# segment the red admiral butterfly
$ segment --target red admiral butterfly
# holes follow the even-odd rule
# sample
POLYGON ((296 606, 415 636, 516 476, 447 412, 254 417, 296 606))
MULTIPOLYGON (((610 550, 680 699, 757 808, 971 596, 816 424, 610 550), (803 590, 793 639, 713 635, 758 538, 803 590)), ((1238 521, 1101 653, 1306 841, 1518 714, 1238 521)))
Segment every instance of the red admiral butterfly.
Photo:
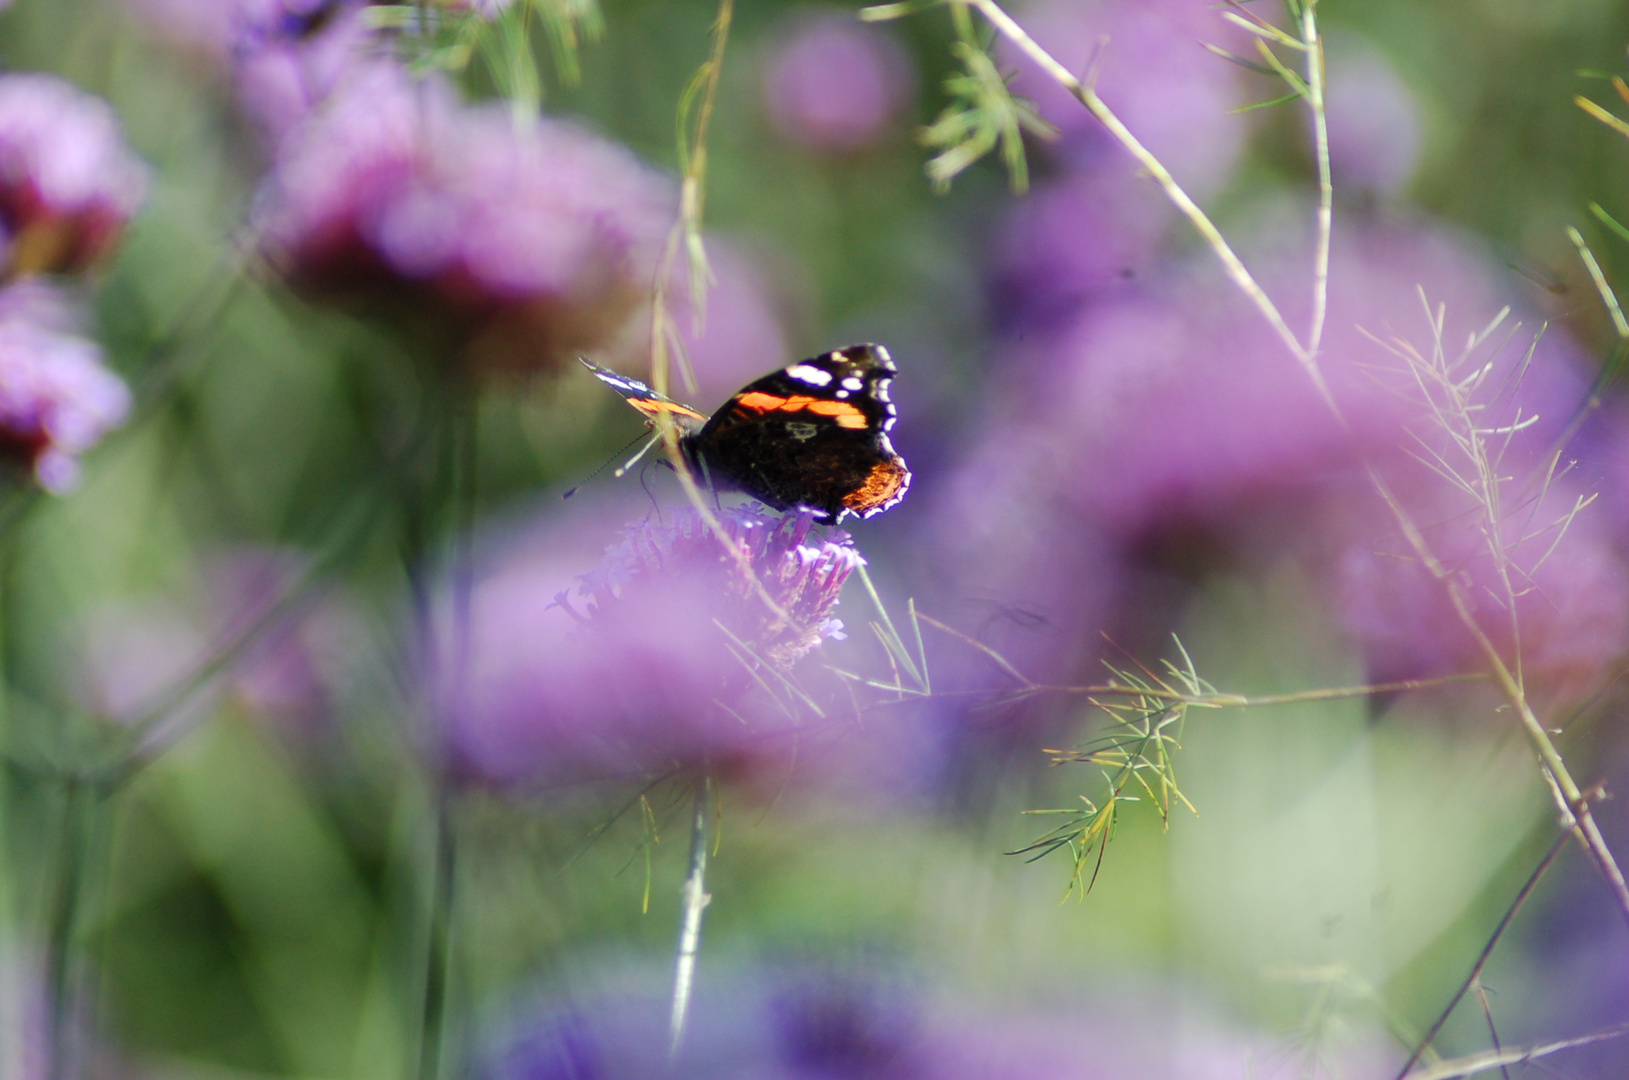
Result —
POLYGON ((887 437, 897 417, 885 387, 898 371, 882 346, 862 343, 805 360, 750 382, 710 417, 660 394, 642 382, 582 360, 591 371, 648 418, 667 413, 681 429, 680 446, 689 465, 715 486, 742 491, 778 511, 803 506, 819 512, 817 520, 830 525, 850 512, 867 518, 900 502, 908 486, 911 474, 887 437))

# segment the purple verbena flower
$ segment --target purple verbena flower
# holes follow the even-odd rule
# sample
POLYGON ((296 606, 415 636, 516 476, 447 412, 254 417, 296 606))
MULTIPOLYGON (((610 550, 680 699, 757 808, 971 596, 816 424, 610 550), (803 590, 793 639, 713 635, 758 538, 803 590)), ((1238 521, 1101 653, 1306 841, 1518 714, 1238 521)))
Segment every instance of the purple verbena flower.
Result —
POLYGON ((260 218, 271 257, 295 287, 315 297, 360 304, 418 332, 431 331, 442 348, 479 370, 533 371, 604 345, 623 329, 642 296, 674 209, 674 189, 626 150, 568 122, 544 118, 520 127, 501 104, 465 108, 438 78, 415 82, 404 69, 380 62, 358 71, 300 133, 286 141, 263 195, 260 218))
POLYGON ((768 117, 779 135, 813 150, 838 154, 854 152, 876 142, 901 115, 909 103, 914 74, 908 56, 884 28, 860 23, 850 11, 800 15, 769 57, 765 72, 765 98, 768 117))
POLYGON ((78 456, 124 420, 131 403, 126 384, 103 366, 100 348, 93 342, 65 331, 63 302, 51 289, 26 282, 0 292, 0 454, 15 464, 31 469, 37 481, 47 490, 61 494, 75 487, 80 474, 78 456))
POLYGON ((125 0, 141 18, 173 42, 195 52, 209 66, 230 79, 235 98, 251 123, 273 146, 321 107, 329 95, 370 57, 382 54, 388 43, 368 24, 365 14, 368 0, 125 0))
POLYGON ((777 679, 824 639, 841 636, 833 611, 844 581, 862 561, 846 535, 832 530, 817 539, 806 512, 777 516, 733 508, 718 514, 730 544, 723 545, 693 509, 685 508, 629 528, 596 569, 574 582, 555 564, 522 557, 488 575, 474 590, 464 692, 446 710, 449 748, 466 771, 497 781, 568 781, 751 759, 763 738, 797 725, 797 718, 759 696, 759 678, 777 679))
POLYGON ((9 238, 9 256, 0 277, 82 271, 110 249, 145 198, 148 182, 147 168, 128 148, 115 114, 105 102, 54 76, 39 74, 0 75, 0 222, 9 238))
MULTIPOLYGON (((1026 30, 1071 72, 1089 72, 1101 97, 1190 192, 1201 195, 1220 189, 1247 141, 1247 120, 1228 112, 1248 102, 1236 66, 1204 52, 1202 42, 1219 44, 1242 56, 1254 51, 1248 35, 1228 25, 1208 0, 1034 0, 1013 13, 1026 30)), ((1033 100, 1042 116, 1064 136, 1049 154, 1094 169, 1111 162, 1128 171, 1135 166, 1084 107, 1029 59, 1003 40, 996 50, 1003 67, 1017 70, 1013 91, 1033 100)))
MULTIPOLYGON (((1599 508, 1573 509, 1590 495, 1570 477, 1543 484, 1539 475, 1513 476, 1501 491, 1506 517, 1490 523, 1480 502, 1436 474, 1414 476, 1407 489, 1395 474, 1393 490, 1463 598, 1477 624, 1511 666, 1520 666, 1528 694, 1547 714, 1586 698, 1611 678, 1629 643, 1629 571, 1599 508), (1489 550, 1488 536, 1499 537, 1500 557, 1489 550)), ((1335 566, 1339 615, 1363 649, 1372 681, 1382 682, 1486 670, 1488 660, 1452 605, 1446 585, 1429 572, 1375 499, 1371 518, 1389 525, 1382 535, 1346 522, 1347 540, 1335 566)))
POLYGON ((1423 121, 1418 102, 1385 55, 1350 38, 1328 52, 1327 116, 1330 159, 1336 191, 1349 195, 1354 191, 1386 196, 1396 194, 1410 179, 1420 159, 1424 141, 1423 121))
POLYGON ((590 622, 627 619, 629 610, 642 606, 644 591, 664 589, 669 578, 693 575, 708 578, 708 586, 717 589, 713 612, 728 631, 779 667, 788 667, 827 637, 840 637, 841 623, 829 616, 849 575, 862 562, 847 533, 832 529, 823 540, 809 543, 814 513, 797 510, 778 517, 747 509, 724 511, 718 518, 734 552, 724 549, 709 526, 694 509, 682 509, 657 522, 647 522, 629 529, 622 543, 609 549, 601 568, 585 576, 579 589, 590 622), (772 611, 765 598, 782 610, 772 611))
POLYGON ((205 720, 225 702, 239 706, 297 745, 319 734, 361 648, 362 632, 339 597, 329 592, 295 596, 296 585, 309 566, 307 558, 292 551, 243 547, 209 556, 203 579, 167 595, 149 594, 98 609, 85 624, 80 663, 63 666, 77 671, 76 696, 88 713, 112 725, 151 724, 151 730, 143 733, 149 745, 163 744, 205 720), (196 681, 187 694, 177 693, 196 681))
MULTIPOLYGON (((475 1072, 481 1080, 632 1080, 662 1072, 674 1077, 743 1080, 1198 1080, 1287 1080, 1298 1075, 1299 1055, 1284 1054, 1260 1033, 1220 1018, 1214 1008, 1171 989, 1130 989, 1086 999, 1066 993, 1029 1003, 968 998, 949 987, 919 988, 875 965, 781 961, 753 969, 716 972, 697 989, 684 1047, 671 1064, 662 1060, 667 1015, 661 982, 624 976, 605 989, 565 1003, 546 1001, 518 1011, 475 1072)), ((1369 1033, 1356 1031, 1323 1047, 1346 1076, 1377 1076, 1394 1055, 1383 1054, 1369 1033)))
POLYGON ((244 111, 274 145, 315 114, 338 89, 362 67, 367 57, 380 51, 379 38, 365 20, 363 0, 237 0, 237 15, 234 21, 231 60, 238 99, 244 111))

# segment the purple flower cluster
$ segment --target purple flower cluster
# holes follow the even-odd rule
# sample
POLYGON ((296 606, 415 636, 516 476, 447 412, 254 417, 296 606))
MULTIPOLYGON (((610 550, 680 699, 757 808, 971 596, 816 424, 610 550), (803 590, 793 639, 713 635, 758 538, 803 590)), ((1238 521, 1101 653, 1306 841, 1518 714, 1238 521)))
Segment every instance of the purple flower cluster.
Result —
MULTIPOLYGON (((1156 628, 1185 583, 1294 557, 1313 575, 1378 680, 1474 670, 1481 661, 1438 584, 1401 554, 1396 526, 1363 471, 1372 463, 1398 490, 1508 656, 1515 645, 1474 515, 1452 497, 1448 480, 1421 468, 1410 452, 1439 435, 1406 367, 1381 344, 1402 341, 1430 356, 1435 340, 1427 304, 1444 308, 1443 348, 1452 352, 1507 304, 1509 341, 1479 351, 1491 372, 1480 422, 1495 428, 1522 419, 1525 429, 1499 444, 1505 475, 1542 477, 1542 458, 1585 393, 1584 358, 1563 332, 1518 314, 1528 305, 1472 241, 1438 228, 1343 224, 1333 238, 1327 323, 1318 363, 1347 421, 1338 424, 1293 358, 1205 253, 1178 259, 1162 252, 1159 229, 1137 214, 1099 214, 1086 195, 1094 176, 1069 180, 1016 213, 997 243, 1005 261, 995 286, 1030 301, 1007 327, 1000 375, 962 468, 941 482, 930 522, 942 573, 957 595, 992 599, 980 633, 1041 682, 1090 677, 1103 632, 1125 644, 1156 628)), ((1525 668, 1535 689, 1573 696, 1594 686, 1629 638, 1629 581, 1621 553, 1592 508, 1565 530, 1549 529, 1514 545, 1523 570, 1514 582, 1525 668)), ((1309 325, 1310 242, 1294 225, 1307 208, 1285 205, 1240 240, 1247 261, 1294 328, 1309 325)), ((1511 485, 1508 528, 1517 541, 1562 515, 1581 492, 1571 480, 1555 482, 1541 507, 1521 479, 1511 485)))
POLYGON ((861 561, 845 533, 813 534, 807 512, 773 516, 746 509, 726 509, 718 515, 729 542, 723 544, 697 512, 687 507, 631 527, 596 570, 578 577, 573 598, 570 577, 557 562, 522 553, 486 576, 474 590, 464 691, 445 711, 452 758, 470 773, 500 782, 565 782, 699 765, 743 764, 756 754, 765 737, 797 725, 798 715, 766 698, 760 680, 788 670, 823 640, 840 636, 841 625, 832 615, 844 582, 861 561))
POLYGON ((147 169, 127 147, 116 117, 106 103, 51 75, 0 75, 0 282, 10 282, 0 292, 0 459, 29 470, 45 489, 60 493, 75 487, 79 476, 78 456, 124 419, 131 403, 124 383, 102 366, 100 347, 76 333, 76 315, 64 292, 35 279, 36 275, 81 273, 110 251, 146 195, 147 169))
POLYGON ((836 154, 853 153, 875 143, 897 121, 910 102, 914 73, 907 55, 883 27, 859 23, 850 11, 797 16, 770 56, 764 73, 766 110, 773 127, 782 137, 815 151, 836 154))
MULTIPOLYGON (((1207 55, 1201 45, 1210 41, 1243 56, 1253 51, 1248 35, 1226 23, 1207 0, 1034 0, 1013 12, 1025 29, 1071 72, 1089 72, 1101 97, 1191 192, 1200 195, 1220 189, 1247 142, 1247 120, 1228 112, 1248 102, 1238 67, 1207 55)), ((1004 69, 1016 69, 1013 90, 1033 100, 1042 116, 1059 129, 1063 137, 1054 152, 1073 165, 1095 168, 1113 161, 1128 171, 1133 163, 1080 104, 1017 50, 1003 43, 997 53, 1004 69)))
POLYGON ((88 713, 112 725, 129 725, 144 718, 159 725, 146 736, 157 743, 171 739, 204 720, 228 700, 298 744, 320 734, 359 654, 361 633, 343 602, 331 593, 310 595, 297 604, 287 601, 308 560, 291 551, 245 547, 208 557, 205 576, 192 590, 164 596, 151 595, 101 608, 87 623, 75 695, 88 713), (248 640, 245 648, 168 715, 156 718, 145 714, 222 659, 221 651, 248 640))
POLYGON ((60 494, 75 487, 81 474, 77 457, 124 420, 130 406, 130 394, 123 382, 103 366, 98 345, 71 332, 71 314, 65 300, 54 290, 40 283, 24 282, 0 291, 0 458, 30 470, 44 489, 60 494))
POLYGON ((546 118, 520 125, 501 104, 467 107, 437 78, 416 82, 398 66, 378 62, 356 72, 309 123, 285 140, 261 201, 260 222, 270 254, 294 286, 316 296, 354 303, 386 305, 397 318, 440 333, 466 365, 485 370, 534 370, 613 340, 638 305, 675 208, 673 187, 623 149, 569 123, 546 118))
POLYGON ((116 117, 106 103, 53 76, 33 74, 0 75, 0 266, 0 279, 43 273, 81 272, 110 250, 145 197, 148 181, 146 166, 127 147, 116 117))
POLYGON ((201 54, 210 66, 230 72, 238 104, 255 128, 273 145, 307 119, 367 58, 381 52, 383 44, 365 19, 366 0, 127 0, 159 33, 201 54))
MULTIPOLYGON (((698 990, 683 1050, 670 1066, 663 1061, 666 1011, 660 988, 640 981, 564 1006, 547 1004, 524 1011, 476 1072, 480 1080, 533 1080, 571 1077, 610 1080, 658 1075, 765 1080, 1147 1080, 1288 1080, 1298 1063, 1252 1034, 1202 1014, 1208 1011, 1168 994, 1127 992, 1116 1001, 1049 1002, 1023 1012, 1011 1004, 960 1000, 943 993, 929 995, 881 972, 782 961, 755 972, 716 975, 698 990)), ((1384 1057, 1357 1041, 1329 1052, 1347 1075, 1382 1075, 1384 1057)))

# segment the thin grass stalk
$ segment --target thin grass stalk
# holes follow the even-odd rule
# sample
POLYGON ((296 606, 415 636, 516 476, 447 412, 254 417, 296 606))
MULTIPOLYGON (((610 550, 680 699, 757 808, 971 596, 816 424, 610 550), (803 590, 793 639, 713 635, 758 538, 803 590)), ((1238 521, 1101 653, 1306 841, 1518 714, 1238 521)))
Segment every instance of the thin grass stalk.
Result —
POLYGON ((474 475, 477 443, 476 392, 463 372, 435 371, 443 412, 435 421, 435 451, 422 483, 410 492, 404 555, 414 603, 417 659, 420 671, 417 711, 419 744, 425 757, 429 810, 417 876, 418 918, 415 934, 417 1055, 408 1055, 418 1080, 438 1080, 443 1076, 455 1034, 452 1028, 452 964, 456 834, 451 819, 451 795, 446 789, 436 724, 442 709, 460 703, 468 662, 469 614, 473 582, 474 475), (450 641, 443 642, 437 628, 431 573, 449 510, 454 522, 451 559, 453 593, 450 641))
POLYGON ((1143 145, 1093 89, 1083 84, 1035 40, 993 0, 954 0, 977 7, 992 25, 1081 103, 1137 161, 1213 250, 1230 279, 1249 299, 1306 372, 1325 400, 1333 406, 1333 397, 1317 367, 1312 353, 1305 347, 1212 220, 1185 191, 1154 154, 1143 145))
POLYGON ((1569 836, 1568 831, 1564 830, 1559 833, 1547 852, 1532 872, 1502 917, 1466 978, 1417 1045, 1397 1075, 1397 1080, 1404 1080, 1429 1048, 1465 995, 1475 985, 1479 985, 1480 975, 1509 926, 1565 845, 1569 836))
POLYGON ((704 776, 697 785, 693 810, 688 875, 682 887, 682 913, 676 953, 675 974, 670 1017, 669 1060, 676 1059, 682 1044, 692 995, 704 913, 711 899, 704 886, 708 853, 708 799, 710 781, 704 776))
MULTIPOLYGON (((651 308, 651 386, 660 393, 666 393, 669 381, 670 343, 679 341, 666 307, 667 287, 681 248, 689 254, 693 308, 704 303, 706 277, 700 235, 705 189, 706 143, 733 16, 734 0, 721 0, 713 27, 713 44, 710 54, 681 102, 678 113, 678 152, 682 167, 680 214, 668 235, 654 278, 651 308), (692 95, 701 94, 692 134, 684 129, 692 95)), ((664 412, 655 417, 656 430, 686 498, 734 562, 753 593, 775 617, 795 627, 796 621, 771 597, 758 578, 749 558, 730 538, 695 477, 681 449, 679 429, 664 412)))
POLYGON ((1378 471, 1371 465, 1366 468, 1371 483, 1388 506, 1415 555, 1446 591, 1457 618, 1475 641, 1498 688, 1516 713, 1540 760, 1565 825, 1584 848, 1613 893, 1621 914, 1629 923, 1629 885, 1592 816, 1590 801, 1574 780, 1544 726, 1534 714, 1517 679, 1474 616, 1460 586, 1439 560, 1378 471))
POLYGON ((1316 223, 1311 324, 1306 345, 1306 354, 1314 365, 1320 348, 1327 314, 1329 265, 1333 210, 1333 193, 1325 100, 1325 69, 1323 45, 1315 14, 1317 0, 1304 0, 1301 15, 1301 32, 1307 58, 1308 105, 1312 113, 1314 130, 1314 155, 1317 169, 1319 196, 1316 223))
POLYGON ((47 927, 46 958, 46 977, 49 999, 49 1052, 47 1077, 51 1080, 76 1080, 79 1074, 80 1034, 75 1023, 77 1014, 74 987, 78 966, 77 945, 91 844, 92 820, 98 810, 97 792, 80 777, 71 773, 61 778, 62 816, 59 838, 57 869, 47 927))
POLYGON ((453 827, 448 796, 438 790, 433 796, 431 825, 427 838, 429 849, 422 864, 426 869, 424 977, 420 1019, 420 1051, 417 1074, 420 1080, 435 1080, 451 1074, 446 1069, 447 1059, 456 1042, 452 1026, 453 913, 455 909, 456 857, 456 831, 453 827))
MULTIPOLYGON (((14 958, 18 955, 14 920, 15 910, 12 822, 12 761, 9 754, 0 755, 0 958, 14 958)), ((5 630, 9 628, 10 556, 11 544, 7 542, 8 533, 0 529, 0 749, 8 746, 11 734, 9 682, 5 630)), ((0 995, 0 1080, 20 1080, 23 1076, 23 1020, 14 1002, 8 1003, 0 995)))

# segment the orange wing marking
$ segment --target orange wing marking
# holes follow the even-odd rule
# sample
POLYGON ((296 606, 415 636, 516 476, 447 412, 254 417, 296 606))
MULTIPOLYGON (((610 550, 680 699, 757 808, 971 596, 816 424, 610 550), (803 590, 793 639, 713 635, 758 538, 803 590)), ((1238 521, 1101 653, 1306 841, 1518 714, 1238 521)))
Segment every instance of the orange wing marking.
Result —
POLYGON ((653 416, 663 412, 705 421, 706 416, 689 407, 676 402, 644 398, 628 398, 628 402, 645 414, 653 416))
POLYGON ((909 475, 901 459, 896 458, 876 464, 858 489, 846 496, 842 501, 846 508, 862 515, 891 506, 902 498, 909 481, 909 475))
POLYGON ((868 426, 866 417, 863 411, 851 403, 800 395, 787 397, 761 392, 754 392, 739 396, 734 403, 735 408, 761 414, 773 411, 793 412, 808 411, 816 415, 833 417, 839 426, 850 429, 863 430, 868 426))

